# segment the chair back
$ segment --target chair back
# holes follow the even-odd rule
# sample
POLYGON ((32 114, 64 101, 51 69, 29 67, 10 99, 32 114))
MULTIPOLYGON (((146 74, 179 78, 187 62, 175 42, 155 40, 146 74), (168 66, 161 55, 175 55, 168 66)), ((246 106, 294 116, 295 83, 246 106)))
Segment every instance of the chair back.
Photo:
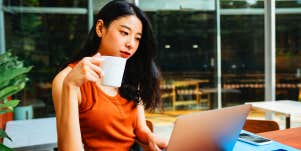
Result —
POLYGON ((269 120, 259 120, 251 119, 247 119, 244 125, 243 129, 250 132, 255 133, 263 133, 263 132, 279 130, 279 126, 277 122, 269 120))
POLYGON ((148 127, 151 131, 152 132, 154 132, 154 127, 152 122, 148 120, 146 120, 146 123, 148 127))

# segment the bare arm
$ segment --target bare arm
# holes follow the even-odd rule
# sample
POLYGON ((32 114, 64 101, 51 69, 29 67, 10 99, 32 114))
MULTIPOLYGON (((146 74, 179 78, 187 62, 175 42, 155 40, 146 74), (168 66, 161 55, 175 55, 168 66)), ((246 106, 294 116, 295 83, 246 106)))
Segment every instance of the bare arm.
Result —
POLYGON ((52 88, 52 93, 54 105, 56 113, 57 128, 58 140, 58 147, 60 151, 70 151, 68 150, 77 151, 81 151, 82 149, 81 133, 80 132, 79 117, 78 106, 81 102, 80 90, 80 86, 86 81, 96 81, 100 80, 100 72, 99 66, 101 62, 100 61, 99 56, 95 56, 91 57, 88 57, 82 60, 72 69, 71 67, 67 67, 58 74, 53 81, 52 88))
POLYGON ((144 109, 143 105, 137 105, 137 126, 135 132, 138 138, 142 143, 147 144, 148 144, 149 135, 151 135, 151 130, 147 127, 146 122, 144 111, 144 109))
POLYGON ((151 130, 147 127, 146 122, 144 111, 144 106, 142 105, 138 105, 137 108, 137 126, 135 132, 138 138, 142 143, 147 144, 148 144, 151 150, 155 151, 159 151, 161 147, 162 148, 166 148, 167 146, 167 141, 158 137, 158 136, 151 132, 151 130))
POLYGON ((67 68, 60 72, 56 77, 53 82, 52 91, 53 98, 56 114, 57 129, 58 139, 58 144, 59 150, 65 151, 66 150, 74 150, 74 151, 82 149, 81 134, 80 134, 78 110, 78 100, 77 94, 78 88, 68 84, 64 84, 64 80, 67 75, 72 69, 68 66, 67 68))

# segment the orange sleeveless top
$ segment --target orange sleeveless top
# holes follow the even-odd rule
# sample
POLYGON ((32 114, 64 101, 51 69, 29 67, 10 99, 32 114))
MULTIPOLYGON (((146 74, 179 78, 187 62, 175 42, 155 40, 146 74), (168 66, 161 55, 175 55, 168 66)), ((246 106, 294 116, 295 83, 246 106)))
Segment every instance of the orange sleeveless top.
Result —
POLYGON ((79 106, 79 117, 82 140, 84 144, 85 151, 129 151, 134 142, 136 137, 134 130, 136 126, 137 113, 137 109, 134 101, 129 101, 122 97, 118 94, 112 97, 106 94, 99 88, 98 88, 94 82, 86 82, 80 87, 82 100, 79 106))

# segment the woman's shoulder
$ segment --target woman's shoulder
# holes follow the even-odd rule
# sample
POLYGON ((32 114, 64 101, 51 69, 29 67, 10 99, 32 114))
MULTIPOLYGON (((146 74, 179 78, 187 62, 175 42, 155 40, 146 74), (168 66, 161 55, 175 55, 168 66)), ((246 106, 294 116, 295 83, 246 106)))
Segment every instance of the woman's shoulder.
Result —
POLYGON ((52 93, 53 101, 56 102, 60 102, 60 98, 62 91, 63 86, 63 82, 66 77, 68 74, 72 69, 71 67, 67 67, 65 68, 56 75, 52 82, 52 93))
POLYGON ((53 80, 52 84, 54 85, 57 84, 62 83, 65 78, 72 69, 70 66, 68 66, 66 67, 57 74, 53 80))

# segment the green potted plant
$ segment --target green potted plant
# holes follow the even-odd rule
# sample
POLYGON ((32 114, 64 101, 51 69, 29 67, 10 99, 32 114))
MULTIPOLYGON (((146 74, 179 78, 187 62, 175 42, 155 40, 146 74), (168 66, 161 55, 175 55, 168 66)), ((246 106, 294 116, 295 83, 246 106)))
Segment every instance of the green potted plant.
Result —
MULTIPOLYGON (((8 100, 8 96, 9 97, 17 93, 24 88, 28 79, 26 75, 31 69, 33 67, 24 67, 23 61, 21 61, 15 56, 13 56, 10 52, 6 52, 2 54, 0 54, 0 106, 0 114, 5 114, 13 111, 14 107, 18 105, 20 101, 21 100, 14 99, 8 100)), ((12 139, 6 134, 4 130, 0 129, 0 138, 7 138, 10 140, 12 139)), ((0 143, 0 150, 3 151, 11 151, 11 149, 4 145, 5 144, 0 143)))

